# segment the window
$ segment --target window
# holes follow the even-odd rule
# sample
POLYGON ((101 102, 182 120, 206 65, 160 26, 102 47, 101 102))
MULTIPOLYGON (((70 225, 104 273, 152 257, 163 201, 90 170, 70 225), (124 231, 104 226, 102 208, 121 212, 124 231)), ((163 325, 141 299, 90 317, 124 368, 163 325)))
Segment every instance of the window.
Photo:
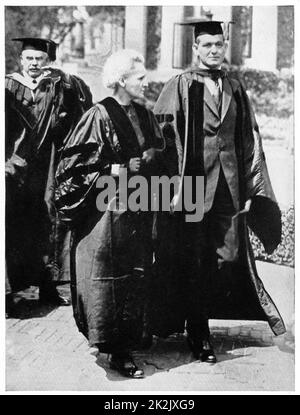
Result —
POLYGON ((174 23, 173 32, 173 40, 172 63, 172 67, 178 69, 184 69, 192 64, 192 46, 194 37, 193 36, 193 27, 179 23, 174 23))

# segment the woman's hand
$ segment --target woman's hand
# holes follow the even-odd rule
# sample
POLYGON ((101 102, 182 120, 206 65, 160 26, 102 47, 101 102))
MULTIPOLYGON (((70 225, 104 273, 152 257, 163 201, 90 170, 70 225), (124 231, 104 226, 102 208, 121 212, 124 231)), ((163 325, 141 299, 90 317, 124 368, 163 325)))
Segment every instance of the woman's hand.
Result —
POLYGON ((130 172, 133 173, 138 173, 140 169, 141 165, 141 158, 137 158, 139 157, 135 158, 131 158, 129 161, 128 166, 130 172))
POLYGON ((155 158, 156 153, 156 149, 152 147, 147 150, 143 152, 143 155, 142 160, 146 163, 148 163, 154 160, 155 158))

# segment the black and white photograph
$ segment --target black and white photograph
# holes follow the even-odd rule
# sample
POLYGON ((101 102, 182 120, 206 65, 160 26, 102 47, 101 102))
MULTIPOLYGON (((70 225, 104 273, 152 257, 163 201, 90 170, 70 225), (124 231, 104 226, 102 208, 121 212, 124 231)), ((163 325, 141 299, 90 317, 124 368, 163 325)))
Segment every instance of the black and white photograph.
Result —
POLYGON ((2 5, 4 24, 2 43, 5 89, 2 114, 5 181, 3 188, 2 282, 4 358, 4 392, 10 394, 107 394, 103 410, 138 410, 138 402, 117 400, 121 394, 188 395, 182 400, 166 399, 165 407, 153 398, 144 402, 143 409, 194 410, 193 394, 247 394, 293 393, 297 391, 295 378, 295 205, 295 25, 298 7, 293 1, 213 4, 209 2, 142 5, 138 3, 104 5, 81 2, 74 5, 27 2, 2 5))

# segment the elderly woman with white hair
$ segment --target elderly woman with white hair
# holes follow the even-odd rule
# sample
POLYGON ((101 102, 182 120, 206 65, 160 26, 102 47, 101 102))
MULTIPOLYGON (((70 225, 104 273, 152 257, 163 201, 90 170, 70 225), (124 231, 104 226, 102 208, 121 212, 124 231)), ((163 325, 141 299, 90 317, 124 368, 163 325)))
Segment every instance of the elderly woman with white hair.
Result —
POLYGON ((133 378, 144 378, 143 370, 133 360, 132 351, 140 347, 145 335, 145 310, 147 303, 146 292, 151 272, 153 254, 151 237, 153 218, 151 212, 135 211, 124 208, 119 199, 118 190, 112 200, 116 201, 117 210, 108 208, 104 211, 96 207, 97 196, 105 191, 97 189, 98 178, 113 177, 117 185, 121 180, 120 172, 126 173, 127 180, 135 175, 143 176, 149 180, 150 176, 164 174, 164 167, 161 153, 165 146, 161 133, 153 113, 135 101, 142 101, 147 83, 143 57, 137 52, 130 50, 119 50, 108 59, 103 70, 103 78, 105 86, 113 90, 113 96, 108 97, 98 103, 83 116, 63 151, 62 158, 56 174, 57 185, 56 204, 63 220, 70 222, 73 230, 71 253, 71 284, 74 314, 79 330, 86 336, 91 346, 98 347, 99 351, 111 354, 110 365, 123 375, 133 378))

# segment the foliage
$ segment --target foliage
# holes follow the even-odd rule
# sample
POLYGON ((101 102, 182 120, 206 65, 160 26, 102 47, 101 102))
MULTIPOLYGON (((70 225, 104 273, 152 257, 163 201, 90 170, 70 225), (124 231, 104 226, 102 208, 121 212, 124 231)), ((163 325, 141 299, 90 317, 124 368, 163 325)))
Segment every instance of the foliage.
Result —
POLYGON ((285 96, 281 96, 273 92, 268 91, 260 95, 255 94, 251 94, 251 101, 257 114, 267 114, 270 116, 281 118, 289 118, 293 113, 294 101, 292 93, 289 93, 285 96))
POLYGON ((279 142, 280 141, 285 143, 285 148, 293 151, 294 128, 293 121, 293 117, 285 118, 281 118, 272 116, 268 116, 265 114, 256 114, 256 118, 259 128, 259 130, 263 140, 270 140, 279 142))
POLYGON ((41 37, 42 33, 46 31, 49 38, 61 40, 74 24, 73 13, 75 7, 71 6, 5 6, 5 39, 6 69, 7 72, 11 72, 17 69, 17 63, 20 49, 18 44, 11 42, 11 39, 17 37, 41 37))
POLYGON ((96 17, 95 21, 99 20, 107 22, 113 23, 120 26, 124 26, 125 20, 125 6, 86 6, 86 10, 89 15, 94 18, 96 17))
POLYGON ((89 33, 90 38, 93 38, 94 34, 94 30, 100 31, 102 34, 104 31, 104 23, 109 23, 115 26, 120 27, 124 27, 125 23, 125 6, 86 6, 86 12, 89 14, 90 18, 87 25, 87 29, 89 33))
POLYGON ((294 265, 294 255, 295 243, 294 232, 295 228, 294 221, 294 207, 292 206, 286 211, 282 212, 282 237, 281 242, 275 251, 270 255, 266 254, 264 250, 263 246, 257 237, 250 231, 250 238, 255 257, 255 259, 275 263, 279 265, 285 265, 293 267, 294 265))
POLYGON ((98 26, 104 22, 110 22, 120 26, 124 26, 125 18, 125 6, 88 6, 84 7, 68 6, 5 6, 5 17, 6 65, 6 72, 11 72, 18 69, 18 60, 20 48, 15 42, 11 42, 11 38, 33 36, 42 37, 46 36, 60 43, 64 38, 72 29, 77 22, 86 18, 92 17, 92 26, 98 26))
POLYGON ((282 118, 288 118, 293 115, 294 101, 294 78, 293 74, 289 72, 285 74, 277 74, 273 72, 246 68, 240 68, 232 66, 227 68, 230 74, 241 81, 249 93, 254 109, 255 113, 282 118))
POLYGON ((260 94, 266 91, 273 91, 277 89, 279 81, 280 80, 276 73, 271 71, 267 71, 250 68, 237 66, 233 65, 226 65, 225 68, 230 74, 233 77, 240 80, 243 83, 247 90, 253 90, 260 94))

